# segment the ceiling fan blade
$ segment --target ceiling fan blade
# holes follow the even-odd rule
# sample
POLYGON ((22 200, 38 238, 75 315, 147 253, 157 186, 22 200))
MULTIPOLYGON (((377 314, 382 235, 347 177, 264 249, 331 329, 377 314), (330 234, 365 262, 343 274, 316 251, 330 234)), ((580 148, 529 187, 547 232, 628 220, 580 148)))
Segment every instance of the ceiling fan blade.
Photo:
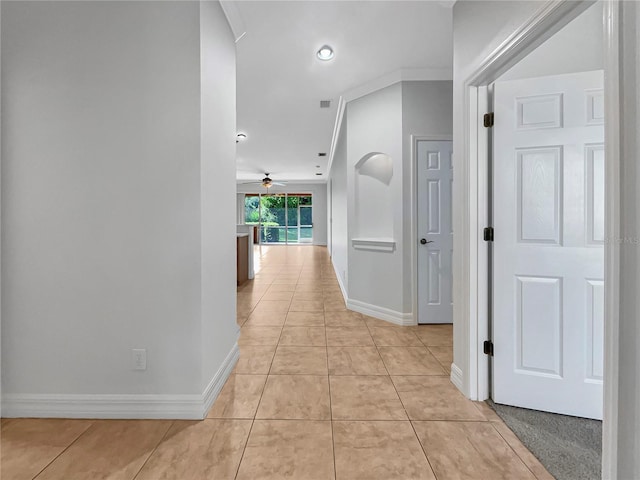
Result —
POLYGON ((282 186, 286 186, 286 183, 274 182, 272 182, 271 185, 282 186))

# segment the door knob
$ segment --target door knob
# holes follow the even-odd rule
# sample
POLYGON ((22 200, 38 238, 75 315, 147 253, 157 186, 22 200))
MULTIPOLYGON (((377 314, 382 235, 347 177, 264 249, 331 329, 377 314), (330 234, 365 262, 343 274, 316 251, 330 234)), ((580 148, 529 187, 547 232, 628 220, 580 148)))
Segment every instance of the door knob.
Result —
POLYGON ((424 238, 423 237, 420 241, 421 244, 424 245, 429 243, 433 243, 433 241, 428 241, 424 238))

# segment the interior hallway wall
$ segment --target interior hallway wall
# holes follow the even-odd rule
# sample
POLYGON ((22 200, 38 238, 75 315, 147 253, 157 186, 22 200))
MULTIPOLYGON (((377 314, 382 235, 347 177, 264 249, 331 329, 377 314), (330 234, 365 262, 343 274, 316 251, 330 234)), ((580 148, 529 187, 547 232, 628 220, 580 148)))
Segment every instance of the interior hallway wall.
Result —
POLYGON ((148 395, 168 401, 159 410, 187 395, 194 410, 176 412, 176 416, 196 416, 204 390, 234 347, 237 337, 233 278, 220 278, 219 270, 232 271, 235 233, 234 214, 213 215, 216 205, 232 203, 236 188, 213 187, 213 182, 233 185, 235 121, 235 45, 219 3, 200 6, 199 2, 2 2, 2 261, 2 355, 3 409, 27 398, 46 401, 60 394, 89 403, 106 395, 148 395), (132 348, 147 349, 147 370, 132 369, 132 348))
MULTIPOLYGON (((339 137, 336 147, 330 173, 332 184, 332 193, 330 218, 332 239, 331 238, 332 258, 335 272, 343 290, 343 295, 348 295, 348 236, 347 199, 348 195, 347 188, 347 142, 348 137, 347 122, 343 119, 340 130, 339 137)), ((348 115, 348 104, 345 108, 344 116, 348 115)))
POLYGON ((410 81, 400 82, 349 102, 344 113, 330 174, 332 181, 332 228, 333 262, 337 275, 343 283, 352 308, 367 308, 369 314, 400 323, 412 323, 414 316, 412 301, 413 265, 412 246, 413 198, 413 165, 411 135, 441 135, 446 138, 451 136, 452 122, 452 81, 410 81), (359 178, 356 168, 361 159, 370 153, 384 153, 392 159, 393 171, 388 184, 383 186, 384 179, 364 182, 359 178), (352 239, 362 237, 395 240, 394 252, 385 252, 354 248, 352 239), (368 192, 362 190, 381 188, 389 205, 379 211, 366 204, 368 194, 379 195, 376 191, 368 192), (367 225, 367 234, 363 234, 361 226, 363 222, 367 225))
POLYGON ((236 154, 236 55, 235 40, 219 1, 202 1, 200 5, 200 96, 201 100, 200 135, 201 240, 202 370, 201 391, 205 391, 212 382, 217 382, 218 371, 234 348, 239 334, 239 328, 236 322, 236 274, 236 215, 234 209, 225 207, 232 205, 236 197, 236 189, 232 181, 236 174, 235 158, 236 154))
POLYGON ((347 122, 347 154, 346 171, 347 175, 348 249, 348 284, 349 300, 403 314, 402 289, 402 257, 404 253, 402 241, 402 179, 404 174, 402 160, 402 88, 400 82, 349 102, 347 116, 342 120, 347 122), (377 179, 374 184, 358 184, 355 167, 361 159, 371 153, 381 153, 390 156, 394 171, 387 186, 377 179), (388 231, 396 243, 395 251, 385 252, 357 249, 351 244, 352 239, 363 235, 357 230, 358 222, 369 222, 372 231, 378 229, 381 233, 373 237, 389 237, 388 231), (368 213, 370 218, 356 218, 366 210, 361 203, 370 194, 363 188, 370 188, 376 184, 387 193, 392 204, 390 218, 377 215, 373 212, 368 213))

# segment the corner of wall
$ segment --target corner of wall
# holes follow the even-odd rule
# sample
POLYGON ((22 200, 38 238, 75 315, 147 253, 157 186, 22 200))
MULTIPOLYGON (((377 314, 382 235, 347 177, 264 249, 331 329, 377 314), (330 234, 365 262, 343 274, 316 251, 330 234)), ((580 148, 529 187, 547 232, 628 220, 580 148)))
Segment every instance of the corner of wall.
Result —
POLYGON ((451 369, 450 380, 462 393, 466 395, 464 387, 464 379, 462 370, 454 363, 451 363, 451 369))
POLYGON ((204 419, 213 405, 238 361, 240 353, 238 344, 236 341, 220 367, 211 380, 205 389, 202 395, 202 414, 201 419, 204 419))

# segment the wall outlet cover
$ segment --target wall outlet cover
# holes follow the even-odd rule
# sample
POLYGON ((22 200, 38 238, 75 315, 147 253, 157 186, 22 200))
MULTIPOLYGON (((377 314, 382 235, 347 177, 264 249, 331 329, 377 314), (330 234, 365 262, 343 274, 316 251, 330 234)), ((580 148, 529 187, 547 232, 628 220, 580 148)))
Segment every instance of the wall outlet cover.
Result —
POLYGON ((147 366, 147 354, 146 349, 132 349, 132 370, 146 370, 147 366))

